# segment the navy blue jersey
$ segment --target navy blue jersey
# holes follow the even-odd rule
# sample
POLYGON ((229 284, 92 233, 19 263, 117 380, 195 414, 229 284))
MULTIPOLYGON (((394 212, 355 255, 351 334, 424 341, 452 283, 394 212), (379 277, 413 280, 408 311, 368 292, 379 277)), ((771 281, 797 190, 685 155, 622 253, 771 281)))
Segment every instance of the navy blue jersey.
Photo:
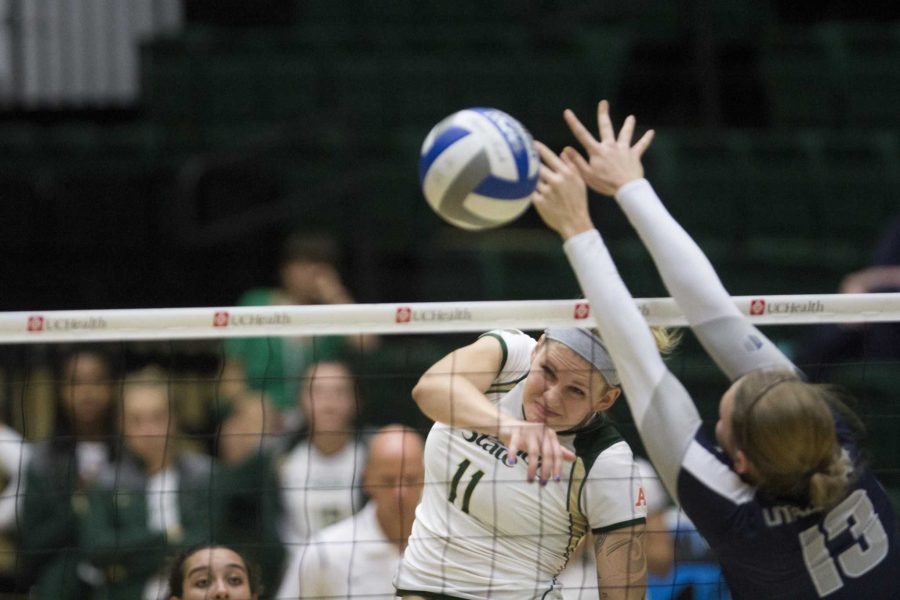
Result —
MULTIPOLYGON (((802 504, 768 498, 743 481, 731 470, 728 457, 710 444, 699 431, 686 455, 678 480, 678 494, 683 508, 716 553, 735 599, 879 599, 900 598, 900 556, 898 552, 895 517, 885 491, 864 465, 857 466, 847 497, 826 514, 802 504)), ((851 442, 844 441, 844 448, 856 459, 856 451, 851 442)))
MULTIPOLYGON (((586 231, 567 239, 563 248, 591 305, 591 313, 616 365, 634 421, 660 479, 716 553, 733 596, 738 600, 807 599, 900 599, 900 562, 895 517, 885 492, 859 457, 843 422, 837 421, 838 441, 855 467, 848 493, 838 505, 824 513, 803 503, 769 499, 733 472, 727 457, 708 443, 700 433, 701 418, 689 394, 661 358, 644 319, 627 290, 598 231, 586 231)), ((790 359, 762 333, 728 294, 704 253, 667 211, 647 181, 639 178, 620 187, 615 198, 649 250, 666 286, 703 348, 732 382, 756 370, 797 371, 790 359)), ((765 311, 766 301, 761 298, 749 312, 765 311)))

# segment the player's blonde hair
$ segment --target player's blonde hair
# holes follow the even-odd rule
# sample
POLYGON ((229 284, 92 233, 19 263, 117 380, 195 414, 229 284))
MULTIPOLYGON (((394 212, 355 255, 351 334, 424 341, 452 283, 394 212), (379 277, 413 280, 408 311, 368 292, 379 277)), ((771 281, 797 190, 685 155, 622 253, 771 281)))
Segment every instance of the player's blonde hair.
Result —
POLYGON ((663 355, 671 353, 680 344, 682 337, 682 330, 657 326, 651 326, 650 329, 656 343, 658 351, 663 355))
POLYGON ((746 375, 735 391, 732 423, 736 445, 757 469, 760 489, 774 496, 807 499, 816 508, 825 509, 834 505, 845 495, 852 467, 837 440, 834 418, 831 407, 841 403, 832 387, 803 382, 794 372, 785 370, 758 370, 746 375))

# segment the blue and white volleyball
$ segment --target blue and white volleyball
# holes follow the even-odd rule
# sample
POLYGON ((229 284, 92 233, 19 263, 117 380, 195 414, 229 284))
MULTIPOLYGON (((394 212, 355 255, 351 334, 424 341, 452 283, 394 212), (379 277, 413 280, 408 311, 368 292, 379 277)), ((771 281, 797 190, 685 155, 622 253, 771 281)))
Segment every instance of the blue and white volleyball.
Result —
POLYGON ((490 108, 470 108, 454 113, 437 124, 430 132, 423 143, 419 164, 419 178, 426 199, 434 211, 449 223, 466 230, 478 230, 501 226, 517 218, 529 208, 532 193, 537 185, 540 164, 530 133, 515 119, 502 111, 490 108))

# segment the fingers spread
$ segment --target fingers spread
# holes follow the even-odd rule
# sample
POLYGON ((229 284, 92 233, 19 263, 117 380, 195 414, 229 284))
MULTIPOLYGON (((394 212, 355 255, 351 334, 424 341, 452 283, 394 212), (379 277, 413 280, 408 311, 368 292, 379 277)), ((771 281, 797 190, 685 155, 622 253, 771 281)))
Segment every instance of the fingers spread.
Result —
POLYGON ((625 120, 620 131, 619 136, 617 141, 620 146, 630 147, 636 121, 635 117, 633 115, 629 115, 625 120))
POLYGON ((638 141, 634 146, 634 150, 639 158, 640 158, 650 145, 655 135, 655 131, 651 129, 646 132, 638 141))
POLYGON ((598 143, 594 137, 571 110, 567 109, 564 113, 564 118, 570 129, 578 141, 579 141, 587 150, 598 143))
POLYGON ((535 145, 538 150, 540 156, 544 163, 555 171, 561 170, 559 169, 564 166, 562 162, 556 154, 545 145, 539 141, 535 141, 535 145))
POLYGON ((611 119, 609 113, 609 103, 605 100, 601 100, 598 106, 598 122, 601 142, 615 142, 615 135, 611 119))
POLYGON ((563 151, 564 157, 570 160, 578 171, 583 179, 587 179, 590 175, 591 171, 589 163, 573 148, 567 146, 563 151))

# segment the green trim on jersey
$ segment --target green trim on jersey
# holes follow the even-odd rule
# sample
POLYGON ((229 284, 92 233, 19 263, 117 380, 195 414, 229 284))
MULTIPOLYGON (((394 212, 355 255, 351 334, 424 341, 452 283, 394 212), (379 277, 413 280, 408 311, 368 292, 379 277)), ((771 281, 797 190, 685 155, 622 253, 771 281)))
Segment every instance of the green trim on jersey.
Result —
POLYGON ((597 534, 601 534, 627 527, 639 524, 646 524, 646 517, 640 517, 634 519, 614 524, 599 528, 592 529, 592 533, 597 534))
POLYGON ((502 351, 502 355, 501 364, 497 372, 497 376, 505 367, 506 363, 508 359, 508 347, 503 337, 495 333, 491 332, 488 332, 480 335, 478 339, 485 337, 491 337, 495 339, 500 343, 502 351))
POLYGON ((573 441, 576 456, 582 458, 585 463, 585 471, 589 473, 597 458, 602 452, 614 444, 624 440, 610 419, 603 413, 599 413, 598 418, 592 423, 577 432, 573 441))
MULTIPOLYGON (((576 455, 576 463, 584 462, 584 474, 579 486, 575 506, 579 513, 585 521, 585 528, 588 521, 581 511, 581 505, 580 500, 586 480, 586 474, 589 473, 595 461, 604 450, 624 439, 605 413, 600 413, 595 421, 576 433, 573 443, 576 455)), ((644 516, 636 519, 621 522, 590 530, 594 533, 603 533, 636 524, 646 522, 644 516)))
MULTIPOLYGON (((497 340, 500 344, 502 352, 502 357, 501 364, 497 372, 497 377, 502 372, 506 365, 509 352, 507 344, 503 337, 491 331, 480 335, 478 339, 485 337, 491 337, 497 340)), ((520 382, 527 378, 527 374, 511 382, 494 382, 485 393, 505 393, 510 391, 520 382)), ((519 335, 526 335, 517 330, 502 330, 519 335)))
POLYGON ((587 472, 585 468, 584 461, 577 457, 570 470, 567 494, 567 508, 570 524, 570 534, 566 552, 566 565, 574 552, 578 544, 586 533, 588 528, 588 522, 580 507, 580 498, 587 472))
POLYGON ((437 600, 463 600, 457 597, 437 593, 400 589, 396 589, 396 597, 419 596, 425 598, 437 600))

